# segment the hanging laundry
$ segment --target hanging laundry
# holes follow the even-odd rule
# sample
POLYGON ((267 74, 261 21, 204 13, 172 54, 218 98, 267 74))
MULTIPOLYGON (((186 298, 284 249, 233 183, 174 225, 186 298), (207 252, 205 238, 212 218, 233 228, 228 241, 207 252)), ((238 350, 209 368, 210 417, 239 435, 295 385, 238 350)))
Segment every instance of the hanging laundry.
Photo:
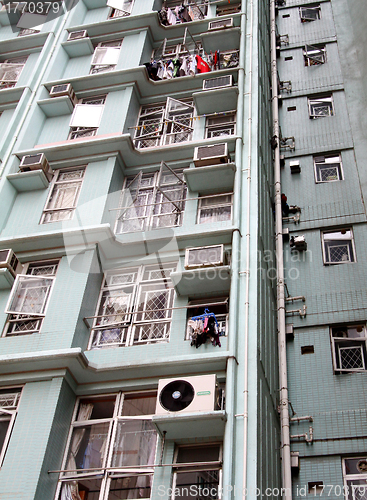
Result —
POLYGON ((161 24, 165 26, 169 25, 169 23, 167 10, 168 9, 163 6, 161 10, 158 13, 159 19, 161 24))
POLYGON ((174 60, 173 61, 174 68, 173 77, 178 77, 180 76, 179 71, 181 66, 181 62, 178 58, 174 60))
POLYGON ((203 60, 204 59, 197 55, 196 56, 197 68, 197 72, 199 73, 203 73, 210 72, 210 68, 207 62, 203 60))
POLYGON ((171 25, 175 25, 177 23, 177 19, 175 15, 171 9, 169 7, 167 11, 167 15, 168 23, 171 25))
POLYGON ((204 314, 192 318, 188 321, 188 325, 190 329, 191 345, 197 348, 209 341, 211 342, 213 346, 217 346, 221 347, 220 338, 219 340, 220 335, 224 335, 224 332, 220 332, 218 323, 215 315, 206 308, 204 314))

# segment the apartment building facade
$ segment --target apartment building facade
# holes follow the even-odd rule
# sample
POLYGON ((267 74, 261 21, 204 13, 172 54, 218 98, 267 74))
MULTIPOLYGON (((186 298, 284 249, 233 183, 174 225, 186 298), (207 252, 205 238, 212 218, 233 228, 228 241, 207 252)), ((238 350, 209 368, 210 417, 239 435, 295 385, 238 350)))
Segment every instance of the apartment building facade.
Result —
POLYGON ((131 498, 233 498, 246 489, 253 498, 260 489, 280 487, 275 262, 273 228, 273 185, 269 10, 268 2, 183 2, 152 0, 81 0, 65 6, 56 2, 40 15, 20 4, 9 15, 5 4, 0 12, 1 103, 1 214, 0 365, 1 469, 0 496, 7 499, 108 500, 131 498))

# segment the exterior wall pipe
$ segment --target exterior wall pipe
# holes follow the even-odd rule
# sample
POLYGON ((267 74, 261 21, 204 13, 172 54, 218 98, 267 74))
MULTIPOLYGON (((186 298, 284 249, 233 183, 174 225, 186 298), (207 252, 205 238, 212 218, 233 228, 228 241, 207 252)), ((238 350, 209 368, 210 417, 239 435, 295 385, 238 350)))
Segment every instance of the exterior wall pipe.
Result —
POLYGON ((289 420, 292 422, 306 421, 307 420, 311 422, 313 422, 313 417, 311 416, 304 416, 300 417, 293 417, 289 420))
POLYGON ((275 199, 276 246, 277 280, 277 308, 278 316, 277 320, 278 330, 279 381, 280 385, 280 403, 281 449, 282 472, 283 488, 285 488, 285 500, 291 500, 292 494, 291 463, 289 421, 289 408, 287 374, 286 343, 285 312, 285 297, 284 274, 283 247, 282 220, 281 195, 280 162, 280 138, 278 104, 278 92, 277 88, 278 84, 276 50, 275 0, 270 0, 270 24, 271 46, 271 70, 272 92, 273 134, 276 137, 277 145, 274 151, 274 177, 275 199))
MULTIPOLYGON (((49 66, 50 61, 56 48, 57 44, 74 4, 75 0, 70 0, 70 7, 68 11, 64 14, 62 22, 58 30, 48 55, 39 74, 38 78, 34 86, 34 88, 29 98, 29 100, 14 135, 4 156, 1 170, 0 171, 0 179, 4 171, 6 164, 10 157, 12 153, 13 148, 18 138, 20 132, 26 120, 40 85, 43 79, 45 73, 49 66)), ((53 32, 49 35, 52 36, 53 32)))
MULTIPOLYGON (((237 134, 235 154, 236 172, 234 190, 234 224, 240 228, 241 220, 242 168, 243 140, 244 92, 245 82, 245 72, 244 68, 245 60, 245 56, 246 16, 245 12, 246 0, 242 0, 241 17, 240 58, 239 62, 238 85, 239 92, 237 106, 237 134)), ((229 326, 229 350, 230 356, 227 361, 226 379, 229 387, 236 387, 237 354, 237 338, 239 329, 238 320, 240 312, 239 303, 239 280, 240 274, 239 270, 241 245, 241 233, 234 230, 232 242, 232 275, 234 278, 231 285, 231 297, 229 314, 232 319, 229 326)), ((224 498, 231 495, 231 486, 234 484, 233 475, 234 438, 235 418, 240 415, 235 415, 235 397, 234 392, 226 395, 226 410, 227 414, 226 437, 224 442, 223 471, 223 475, 227 483, 228 487, 224 486, 224 498)), ((245 361, 243 362, 248 363, 244 356, 245 361)))

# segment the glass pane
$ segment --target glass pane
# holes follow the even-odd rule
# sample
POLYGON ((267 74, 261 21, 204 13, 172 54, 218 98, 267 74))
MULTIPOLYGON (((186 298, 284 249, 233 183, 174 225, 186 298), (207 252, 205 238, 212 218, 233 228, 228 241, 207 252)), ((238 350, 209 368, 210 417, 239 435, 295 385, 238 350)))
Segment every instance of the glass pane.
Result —
POLYGON ((148 475, 141 475, 130 477, 116 478, 111 481, 109 493, 108 500, 114 500, 137 499, 150 498, 152 478, 152 476, 148 475))
POLYGON ((84 398, 80 400, 79 405, 77 419, 78 421, 111 418, 113 417, 114 411, 115 406, 116 396, 107 396, 100 398, 84 398), (90 407, 87 410, 86 406, 90 407))
POLYGON ((178 452, 176 463, 186 463, 199 462, 218 461, 220 454, 220 445, 204 445, 198 446, 179 447, 178 452))
POLYGON ((8 312, 12 313, 35 314, 35 315, 44 313, 48 296, 53 282, 53 280, 48 278, 39 278, 27 276, 18 276, 18 282, 11 301, 8 312))
POLYGON ((60 500, 99 500, 99 492, 100 494, 102 479, 81 479, 77 481, 64 482, 61 489, 61 493, 60 500))
POLYGON ((122 416, 130 416, 147 415, 151 415, 155 413, 156 401, 156 394, 152 395, 126 395, 124 399, 122 412, 122 416))
POLYGON ((68 209, 66 210, 62 210, 47 212, 44 214, 43 223, 49 223, 58 221, 69 220, 71 219, 74 212, 74 209, 68 209))
POLYGON ((69 470, 82 469, 100 468, 104 465, 104 461, 107 451, 107 438, 109 427, 109 423, 102 423, 100 424, 88 425, 75 428, 74 427, 69 448, 67 462, 65 468, 69 470))
POLYGON ((80 183, 68 183, 66 184, 60 184, 55 186, 46 208, 49 209, 63 208, 67 208, 74 207, 76 198, 80 187, 80 183))
POLYGON ((367 473, 367 456, 362 458, 345 459, 345 466, 346 474, 363 474, 367 473))
POLYGON ((226 221, 231 220, 232 214, 231 207, 220 207, 216 208, 206 209, 201 209, 200 214, 200 218, 199 223, 208 223, 222 221, 226 221))
POLYGON ((175 497, 185 500, 201 499, 210 500, 219 498, 219 470, 205 471, 199 470, 197 471, 177 473, 176 486, 178 490, 175 497))
POLYGON ((103 316, 97 319, 96 324, 99 325, 105 325, 115 323, 123 323, 131 320, 130 314, 126 314, 130 309, 130 305, 134 288, 132 287, 126 287, 126 288, 114 290, 108 290, 104 291, 101 300, 98 316, 103 316))
POLYGON ((1 419, 0 424, 0 453, 1 451, 5 441, 6 436, 10 422, 10 416, 8 419, 7 416, 5 421, 4 418, 1 419))
POLYGON ((155 456, 157 434, 155 428, 150 420, 120 420, 117 425, 117 429, 112 459, 111 467, 117 467, 145 465, 153 465, 155 456))

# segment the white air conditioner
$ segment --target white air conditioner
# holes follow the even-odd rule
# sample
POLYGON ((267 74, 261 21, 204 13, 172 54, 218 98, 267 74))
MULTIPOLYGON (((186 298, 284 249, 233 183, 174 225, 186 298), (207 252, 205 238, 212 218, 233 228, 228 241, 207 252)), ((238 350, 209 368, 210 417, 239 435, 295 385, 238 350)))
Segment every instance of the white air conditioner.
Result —
POLYGON ((221 143, 205 146, 200 146, 195 148, 193 161, 196 167, 212 165, 223 163, 227 163, 229 161, 228 152, 228 148, 227 143, 221 143))
POLYGON ((19 168, 21 172, 25 172, 37 170, 41 170, 45 173, 46 177, 50 180, 52 176, 52 171, 46 158, 44 153, 39 153, 32 155, 27 155, 22 158, 19 168))
POLYGON ((217 389, 216 374, 207 375, 177 378, 159 380, 156 410, 157 415, 198 412, 207 412, 215 410, 216 393, 217 389))
POLYGON ((225 19, 221 19, 217 21, 213 21, 209 22, 208 29, 209 30, 217 30, 222 29, 229 28, 233 27, 233 18, 229 18, 225 19))
POLYGON ((215 77, 217 78, 205 79, 203 82, 203 90, 208 90, 222 88, 229 87, 233 86, 233 79, 232 75, 224 75, 226 76, 215 77))
POLYGON ((85 30, 80 30, 78 31, 70 32, 68 36, 67 42, 68 41, 76 40, 78 39, 87 38, 88 36, 87 31, 85 30))
POLYGON ((14 253, 11 249, 7 249, 3 250, 0 250, 0 269, 8 269, 10 273, 11 273, 14 278, 18 271, 20 271, 21 265, 18 259, 14 253))
POLYGON ((224 247, 221 243, 220 245, 215 245, 202 247, 190 248, 186 249, 185 258, 185 268, 188 269, 223 265, 224 253, 224 247))
POLYGON ((73 105, 75 106, 78 100, 71 84, 63 84, 59 85, 56 85, 51 88, 50 93, 50 97, 55 97, 68 96, 70 99, 73 105))

